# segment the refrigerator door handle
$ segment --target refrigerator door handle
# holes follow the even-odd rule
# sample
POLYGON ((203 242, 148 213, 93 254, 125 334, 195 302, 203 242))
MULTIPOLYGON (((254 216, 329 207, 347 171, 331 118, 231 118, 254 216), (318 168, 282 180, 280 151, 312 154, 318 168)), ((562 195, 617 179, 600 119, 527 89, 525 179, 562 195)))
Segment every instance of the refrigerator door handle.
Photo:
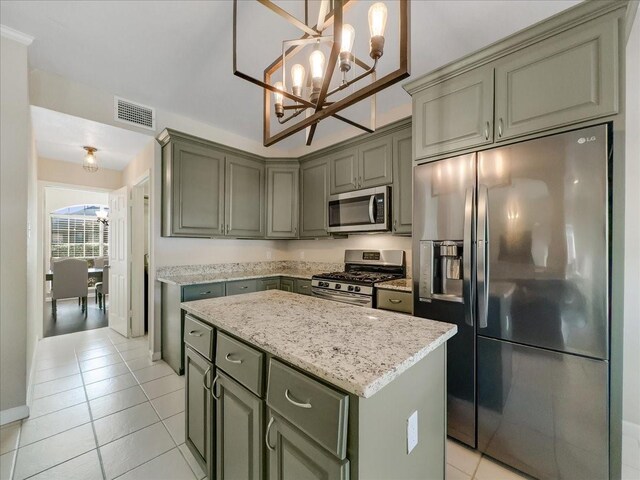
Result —
POLYGON ((486 328, 488 320, 489 292, 489 219, 488 196, 488 188, 484 185, 479 185, 478 192, 478 226, 477 255, 478 259, 477 264, 477 272, 478 300, 479 328, 486 328))
POLYGON ((465 323, 471 326, 474 326, 474 313, 475 295, 474 284, 472 276, 473 234, 473 227, 475 196, 474 187, 470 187, 466 189, 465 198, 464 226, 463 235, 463 299, 465 306, 465 323))

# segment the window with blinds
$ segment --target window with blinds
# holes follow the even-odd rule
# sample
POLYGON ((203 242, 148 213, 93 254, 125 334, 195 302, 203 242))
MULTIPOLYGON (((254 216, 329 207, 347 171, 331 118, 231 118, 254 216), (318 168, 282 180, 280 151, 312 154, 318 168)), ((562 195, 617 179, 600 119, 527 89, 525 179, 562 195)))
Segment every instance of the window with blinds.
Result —
POLYGON ((51 256, 55 258, 74 257, 96 257, 108 255, 108 226, 97 221, 95 217, 82 218, 82 216, 68 215, 61 215, 51 214, 51 256))

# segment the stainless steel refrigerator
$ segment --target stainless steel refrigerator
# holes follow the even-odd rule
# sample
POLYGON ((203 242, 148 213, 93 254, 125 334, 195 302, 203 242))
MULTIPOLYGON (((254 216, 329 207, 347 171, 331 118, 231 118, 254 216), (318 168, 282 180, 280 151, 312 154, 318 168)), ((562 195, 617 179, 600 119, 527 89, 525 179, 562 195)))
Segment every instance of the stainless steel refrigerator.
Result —
POLYGON ((537 478, 568 478, 597 479, 609 477, 609 306, 610 272, 609 222, 610 210, 609 173, 611 142, 606 124, 420 165, 414 168, 413 268, 414 274, 414 315, 458 324, 458 333, 448 344, 448 435, 537 478))

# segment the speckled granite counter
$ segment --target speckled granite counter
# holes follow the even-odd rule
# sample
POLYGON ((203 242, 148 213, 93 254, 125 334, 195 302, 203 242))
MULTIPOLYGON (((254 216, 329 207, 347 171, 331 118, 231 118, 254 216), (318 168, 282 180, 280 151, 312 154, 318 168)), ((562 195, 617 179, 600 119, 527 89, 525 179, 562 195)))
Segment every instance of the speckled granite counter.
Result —
POLYGON ((346 391, 365 398, 373 395, 454 335, 458 329, 455 325, 379 310, 370 309, 276 290, 181 303, 183 309, 216 327, 228 332, 263 350, 321 378, 346 391))
POLYGON ((408 292, 412 292, 412 288, 413 280, 409 278, 400 279, 392 280, 384 282, 376 283, 376 287, 380 289, 390 290, 394 290, 408 292))
POLYGON ((295 261, 269 261, 267 262, 255 262, 226 264, 194 265, 170 267, 164 267, 158 270, 156 280, 164 283, 175 284, 180 286, 222 282, 237 280, 244 280, 283 276, 310 280, 313 275, 333 271, 341 271, 345 268, 343 263, 330 263, 295 261))

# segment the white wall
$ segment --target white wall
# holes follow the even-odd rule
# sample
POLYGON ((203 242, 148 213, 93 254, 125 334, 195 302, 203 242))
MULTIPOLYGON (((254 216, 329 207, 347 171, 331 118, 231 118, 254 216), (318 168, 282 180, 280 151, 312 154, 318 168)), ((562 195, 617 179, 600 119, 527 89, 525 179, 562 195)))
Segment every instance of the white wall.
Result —
POLYGON ((104 168, 99 168, 98 172, 88 172, 83 168, 81 164, 40 157, 38 160, 38 179, 45 182, 66 184, 73 185, 80 185, 86 187, 92 187, 110 190, 114 190, 120 188, 123 184, 123 172, 104 168))
POLYGON ((28 412, 26 408, 26 353, 27 289, 27 186, 29 159, 29 111, 27 46, 4 37, 0 37, 0 228, 0 409, 2 413, 0 422, 4 422, 10 414, 8 410, 16 408, 20 418, 28 412))
POLYGON ((626 160, 625 171, 626 175, 625 224, 625 308, 624 337, 623 419, 634 424, 640 437, 640 267, 640 88, 640 17, 640 13, 636 13, 636 17, 626 49, 626 137, 625 152, 626 160))

